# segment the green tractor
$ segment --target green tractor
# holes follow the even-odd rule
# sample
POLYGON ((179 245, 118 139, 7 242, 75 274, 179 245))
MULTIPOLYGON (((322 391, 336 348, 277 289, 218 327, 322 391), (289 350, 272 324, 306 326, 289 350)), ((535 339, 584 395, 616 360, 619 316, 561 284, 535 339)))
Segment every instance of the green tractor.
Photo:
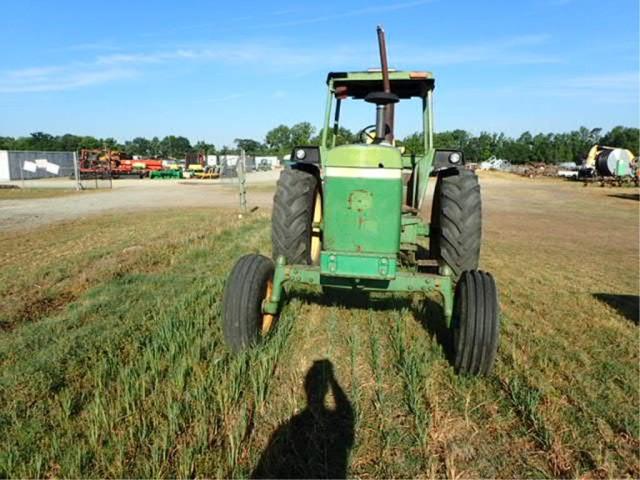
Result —
POLYGON ((463 153, 459 151, 434 149, 432 98, 435 82, 429 72, 389 71, 387 67, 384 31, 377 27, 382 68, 372 72, 330 72, 327 79, 328 93, 320 146, 300 146, 293 149, 290 166, 281 173, 275 194, 272 218, 272 259, 254 253, 238 259, 225 286, 222 317, 225 342, 235 352, 253 346, 270 330, 282 307, 284 289, 301 284, 321 287, 323 294, 330 295, 336 291, 369 292, 440 293, 447 327, 452 328, 454 369, 460 374, 487 375, 492 369, 497 351, 499 331, 499 308, 497 288, 493 276, 478 269, 481 240, 481 200, 479 183, 475 174, 464 169, 463 153), (424 154, 406 153, 396 146, 393 137, 394 103, 413 98, 421 100, 424 154), (375 105, 376 123, 359 132, 360 143, 335 146, 342 102, 349 99, 363 100, 375 105), (423 219, 429 177, 435 177, 435 187, 429 224, 423 219))

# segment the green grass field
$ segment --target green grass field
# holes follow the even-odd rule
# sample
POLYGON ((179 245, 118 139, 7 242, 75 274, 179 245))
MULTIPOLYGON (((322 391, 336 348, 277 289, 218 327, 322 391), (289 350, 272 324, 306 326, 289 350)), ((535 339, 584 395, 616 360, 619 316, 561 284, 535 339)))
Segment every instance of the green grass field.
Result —
POLYGON ((259 465, 280 454, 292 424, 304 433, 305 451, 284 455, 291 469, 326 475, 342 461, 349 477, 572 477, 599 478, 640 476, 637 202, 597 192, 521 182, 512 190, 490 188, 487 203, 482 267, 494 273, 501 291, 502 335, 494 376, 484 379, 457 378, 446 360, 445 338, 437 301, 406 297, 374 298, 369 302, 328 302, 311 289, 290 297, 275 330, 257 350, 236 357, 223 347, 219 318, 225 278, 236 258, 248 252, 270 253, 269 212, 258 212, 240 220, 228 210, 196 209, 98 217, 22 232, 1 234, 0 288, 0 477, 250 477, 259 465), (305 378, 312 377, 314 361, 332 365, 338 390, 345 396, 327 394, 326 407, 306 405, 305 378), (563 209, 545 209, 551 196, 566 195, 563 209), (336 410, 348 408, 350 421, 336 421, 330 412, 333 405, 336 410))

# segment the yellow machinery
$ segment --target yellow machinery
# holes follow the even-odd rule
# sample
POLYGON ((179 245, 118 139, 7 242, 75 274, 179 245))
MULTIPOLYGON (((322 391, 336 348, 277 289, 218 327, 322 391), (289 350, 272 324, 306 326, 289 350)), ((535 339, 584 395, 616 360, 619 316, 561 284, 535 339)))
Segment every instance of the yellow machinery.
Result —
POLYGON ((187 169, 190 178, 205 179, 216 179, 220 177, 219 173, 217 169, 209 166, 205 167, 199 164, 190 164, 187 169))
POLYGON ((583 168, 585 167, 594 171, 601 177, 620 177, 632 175, 632 164, 634 157, 633 153, 626 149, 598 145, 594 145, 590 150, 585 161, 583 168))

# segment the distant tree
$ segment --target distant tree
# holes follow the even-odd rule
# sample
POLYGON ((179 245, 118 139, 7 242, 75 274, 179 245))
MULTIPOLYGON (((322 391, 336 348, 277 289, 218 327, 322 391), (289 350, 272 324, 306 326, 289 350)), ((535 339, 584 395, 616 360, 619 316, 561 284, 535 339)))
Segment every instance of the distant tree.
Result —
POLYGON ((70 134, 66 134, 56 138, 57 142, 57 149, 64 151, 73 151, 77 150, 81 139, 81 137, 74 135, 70 134))
POLYGON ((589 140, 593 143, 595 144, 599 143, 601 136, 602 128, 597 127, 599 128, 595 128, 591 129, 589 136, 589 140))
POLYGON ((55 137, 49 134, 41 132, 33 132, 30 136, 26 141, 29 150, 51 151, 55 151, 58 147, 55 137))
POLYGON ((151 141, 143 137, 137 137, 132 140, 125 142, 124 146, 124 150, 129 154, 134 155, 145 157, 153 156, 154 154, 151 141))
POLYGON ((214 154, 216 151, 215 145, 207 143, 203 141, 199 141, 194 145, 193 149, 199 152, 202 151, 206 154, 214 154))
MULTIPOLYGON (((352 144, 358 142, 357 134, 348 129, 343 127, 339 127, 336 137, 336 145, 352 144)), ((331 131, 331 135, 333 136, 333 131, 331 131)))
POLYGON ((531 145, 529 157, 531 161, 536 162, 543 162, 547 161, 554 162, 556 161, 552 153, 551 142, 550 144, 549 139, 546 135, 540 133, 532 137, 530 145, 531 145))
POLYGON ((640 155, 640 129, 631 127, 616 126, 602 137, 600 143, 604 145, 621 148, 629 149, 635 155, 640 155))
POLYGON ((265 149, 263 145, 259 142, 255 140, 251 139, 243 138, 235 138, 234 142, 239 150, 244 150, 248 154, 252 154, 261 153, 265 149))
MULTIPOLYGON (((336 138, 336 146, 341 145, 356 143, 359 141, 354 133, 348 129, 344 127, 339 127, 338 132, 336 138)), ((312 136, 309 140, 309 145, 320 145, 323 132, 321 128, 317 135, 312 136)), ((333 129, 329 129, 327 136, 327 141, 330 146, 333 140, 333 129)))
POLYGON ((400 145, 405 147, 407 153, 411 153, 416 155, 420 155, 424 153, 424 143, 423 136, 422 132, 414 132, 413 134, 409 135, 402 139, 399 143, 400 145))
POLYGON ((159 149, 162 156, 178 159, 186 157, 186 153, 191 152, 192 148, 190 142, 187 138, 180 136, 175 136, 172 135, 166 136, 160 141, 159 149))
POLYGON ((267 132, 265 139, 265 143, 269 150, 273 153, 283 154, 289 150, 290 150, 291 140, 291 129, 285 125, 280 125, 267 132))
POLYGON ((290 151, 295 145, 308 145, 311 143, 311 139, 315 132, 315 128, 308 122, 302 122, 296 124, 291 127, 290 132, 290 142, 288 146, 290 151))
POLYGON ((294 146, 299 145, 309 145, 313 144, 312 138, 315 132, 315 128, 308 122, 301 122, 290 127, 284 125, 280 125, 266 133, 265 142, 268 149, 272 152, 280 155, 290 153, 294 146))
POLYGON ((475 146, 472 153, 472 162, 480 162, 486 160, 492 156, 497 156, 497 153, 500 147, 501 139, 500 135, 493 134, 486 132, 481 132, 479 136, 471 139, 470 142, 473 142, 475 146))
POLYGON ((103 148, 117 150, 122 149, 117 140, 111 137, 109 137, 102 140, 102 144, 103 148))
MULTIPOLYGON (((527 131, 516 138, 510 138, 501 133, 481 132, 477 137, 461 129, 434 133, 434 144, 435 148, 461 149, 467 162, 479 162, 494 156, 509 160, 513 163, 540 162, 580 162, 587 154, 592 145, 597 144, 630 149, 636 156, 640 151, 640 129, 633 127, 616 126, 604 135, 601 128, 588 128, 583 126, 574 131, 557 133, 538 133, 534 135, 527 131)), ((185 154, 194 150, 212 153, 216 151, 214 145, 199 141, 192 147, 188 139, 180 136, 167 136, 160 140, 157 136, 151 139, 136 137, 122 145, 114 138, 96 138, 92 136, 79 136, 68 133, 57 137, 44 132, 35 132, 27 136, 18 137, 0 136, 0 149, 17 150, 73 151, 81 148, 98 149, 103 148, 124 149, 127 153, 144 156, 161 156, 184 159, 185 154)), ((251 154, 268 152, 280 155, 290 153, 294 146, 308 144, 319 145, 323 130, 316 135, 316 129, 308 122, 301 122, 292 126, 280 125, 267 132, 264 144, 250 138, 236 138, 235 143, 238 148, 223 147, 221 153, 235 153, 242 149, 251 154)), ((404 146, 409 153, 423 154, 422 132, 416 132, 398 141, 398 145, 404 146)), ((354 133, 340 126, 336 138, 336 145, 359 142, 354 133)), ((333 141, 333 130, 327 132, 329 144, 333 141)))
POLYGON ((161 156, 160 139, 156 136, 154 136, 150 141, 150 149, 151 155, 156 156, 161 156))
POLYGON ((12 137, 4 137, 0 136, 0 150, 14 150, 15 148, 15 139, 12 137))
POLYGON ((81 136, 78 146, 78 148, 96 149, 102 147, 102 141, 91 136, 83 136, 82 138, 81 136))

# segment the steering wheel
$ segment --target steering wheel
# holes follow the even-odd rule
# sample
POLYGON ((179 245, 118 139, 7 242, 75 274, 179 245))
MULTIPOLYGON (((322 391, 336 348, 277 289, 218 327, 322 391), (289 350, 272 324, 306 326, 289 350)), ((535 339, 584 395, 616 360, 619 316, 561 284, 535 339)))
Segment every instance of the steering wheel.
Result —
MULTIPOLYGON (((385 139, 378 139, 376 135, 376 125, 374 124, 365 127, 358 132, 357 136, 360 140, 361 143, 369 144, 379 142, 385 139)), ((389 125, 385 123, 385 136, 391 132, 389 125)))

